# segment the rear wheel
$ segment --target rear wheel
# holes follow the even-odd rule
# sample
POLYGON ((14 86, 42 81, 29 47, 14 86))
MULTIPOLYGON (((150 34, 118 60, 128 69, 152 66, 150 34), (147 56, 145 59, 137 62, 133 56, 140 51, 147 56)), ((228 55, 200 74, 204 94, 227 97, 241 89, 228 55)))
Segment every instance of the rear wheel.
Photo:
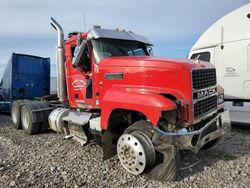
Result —
POLYGON ((117 145, 117 151, 118 157, 123 167, 131 173, 137 175, 142 173, 149 178, 162 181, 170 181, 175 180, 177 172, 178 166, 178 151, 174 145, 169 144, 167 140, 163 140, 161 136, 154 133, 154 129, 151 123, 147 121, 138 121, 126 129, 123 135, 119 139, 117 145))
POLYGON ((15 129, 22 129, 21 118, 21 110, 22 106, 29 100, 16 100, 18 101, 14 101, 12 104, 11 109, 11 113, 12 123, 15 129))
POLYGON ((24 130, 27 134, 37 134, 39 131, 39 124, 33 123, 32 120, 33 119, 31 110, 27 107, 29 106, 24 105, 21 110, 21 116, 22 126, 24 130))
POLYGON ((46 131, 48 128, 48 119, 49 115, 52 110, 52 108, 50 108, 48 103, 44 101, 31 101, 33 102, 28 102, 22 107, 21 114, 22 126, 26 133, 29 134, 35 134, 46 131))

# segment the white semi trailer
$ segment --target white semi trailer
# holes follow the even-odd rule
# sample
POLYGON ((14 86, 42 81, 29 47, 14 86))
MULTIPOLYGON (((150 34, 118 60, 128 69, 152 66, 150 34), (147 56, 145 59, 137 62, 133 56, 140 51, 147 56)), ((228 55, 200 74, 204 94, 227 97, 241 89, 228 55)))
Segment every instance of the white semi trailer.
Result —
POLYGON ((229 109, 229 111, 231 122, 250 124, 250 3, 233 11, 219 20, 204 32, 192 48, 189 54, 189 58, 194 59, 198 59, 210 62, 216 66, 217 76, 218 83, 224 87, 225 91, 225 107, 229 109))

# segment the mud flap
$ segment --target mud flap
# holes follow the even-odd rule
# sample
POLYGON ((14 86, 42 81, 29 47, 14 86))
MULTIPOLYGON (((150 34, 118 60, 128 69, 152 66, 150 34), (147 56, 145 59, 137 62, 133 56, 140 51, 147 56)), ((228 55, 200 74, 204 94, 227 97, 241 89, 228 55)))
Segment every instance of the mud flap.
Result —
POLYGON ((116 155, 117 154, 116 149, 116 144, 119 137, 119 135, 111 133, 112 132, 106 131, 105 132, 103 137, 102 135, 102 141, 103 157, 103 161, 108 159, 116 155))

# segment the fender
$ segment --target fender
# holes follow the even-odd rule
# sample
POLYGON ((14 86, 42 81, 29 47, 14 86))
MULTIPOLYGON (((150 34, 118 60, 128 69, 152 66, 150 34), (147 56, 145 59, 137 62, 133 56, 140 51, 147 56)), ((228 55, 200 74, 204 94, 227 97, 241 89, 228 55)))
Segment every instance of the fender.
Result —
POLYGON ((108 121, 111 113, 114 109, 124 109, 137 111, 145 115, 150 121, 154 126, 156 126, 162 111, 167 110, 171 110, 177 108, 176 104, 172 101, 159 94, 151 93, 146 91, 145 88, 139 88, 135 89, 128 87, 123 86, 115 85, 106 92, 103 98, 101 105, 102 110, 101 115, 101 129, 106 130, 108 125, 108 121))

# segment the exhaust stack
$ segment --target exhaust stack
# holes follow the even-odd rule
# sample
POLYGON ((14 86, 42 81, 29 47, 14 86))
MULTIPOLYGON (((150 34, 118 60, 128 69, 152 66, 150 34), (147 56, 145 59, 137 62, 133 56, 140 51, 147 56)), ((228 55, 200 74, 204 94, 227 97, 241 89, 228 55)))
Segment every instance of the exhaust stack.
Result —
POLYGON ((55 19, 51 17, 50 22, 51 24, 57 32, 58 42, 57 40, 56 54, 57 72, 57 94, 59 99, 61 103, 65 103, 67 102, 66 91, 66 85, 65 68, 65 64, 64 45, 64 33, 62 28, 60 24, 56 22, 56 20, 55 19))

